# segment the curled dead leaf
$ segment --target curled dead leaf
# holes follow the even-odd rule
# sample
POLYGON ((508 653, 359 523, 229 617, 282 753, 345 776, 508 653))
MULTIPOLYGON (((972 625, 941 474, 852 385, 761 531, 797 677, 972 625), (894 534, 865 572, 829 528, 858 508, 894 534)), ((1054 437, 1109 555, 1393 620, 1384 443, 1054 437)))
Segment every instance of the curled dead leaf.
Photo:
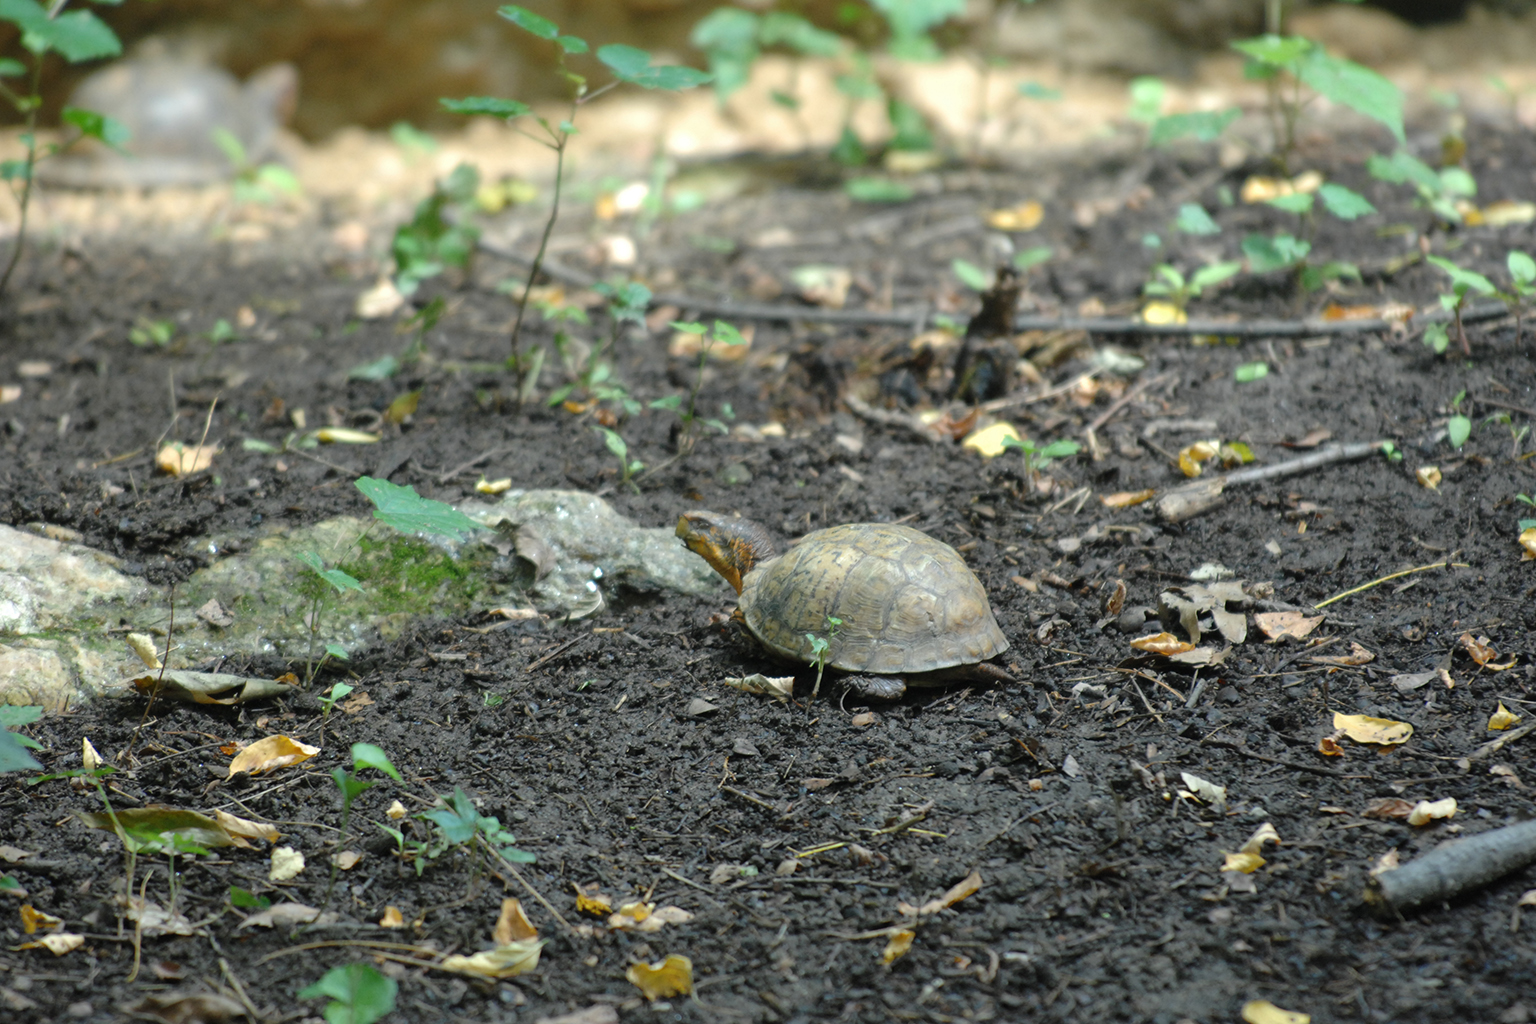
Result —
POLYGON ((978 871, 974 870, 940 897, 924 904, 918 911, 919 915, 929 915, 950 907, 978 891, 984 883, 978 871))
POLYGON ((320 748, 302 743, 284 735, 279 734, 266 737, 247 746, 231 761, 228 772, 229 778, 243 772, 255 775, 300 763, 313 757, 320 752, 320 748))
POLYGON ((1412 802, 1399 798, 1380 798, 1372 801, 1362 812, 1360 816, 1380 820, 1405 820, 1411 812, 1414 806, 1412 802))
POLYGON ((1375 654, 1356 642, 1351 642, 1349 654, 1340 655, 1318 655, 1310 657, 1308 661, 1315 664, 1335 665, 1341 667, 1354 667, 1370 663, 1375 659, 1375 654))
POLYGON ((887 966, 906 954, 910 949, 915 937, 915 932, 909 929, 899 929, 890 934, 886 945, 882 953, 882 960, 887 966))
POLYGON ((520 941, 538 938, 538 932, 527 917, 518 898, 505 898, 502 903, 500 914, 493 932, 493 938, 499 948, 520 941))
POLYGON ((1245 1003, 1242 1009, 1242 1020, 1248 1024, 1310 1024, 1311 1018, 1308 1014, 1282 1009, 1265 1000, 1254 1000, 1245 1003))
POLYGON ((1410 723, 1361 715, 1351 715, 1335 712, 1333 722, 1335 728, 1356 742, 1386 745, 1398 745, 1407 741, 1413 734, 1413 727, 1410 723))
POLYGON ((689 958, 672 953, 661 962, 649 964, 643 963, 632 964, 626 972, 626 978, 639 989, 648 1000, 653 1001, 679 995, 691 995, 693 991, 693 965, 689 958))
POLYGON ((485 978, 498 979, 512 978, 537 968, 540 954, 545 942, 537 939, 530 939, 498 946, 494 949, 481 951, 469 956, 457 955, 446 957, 439 966, 443 969, 485 978))
POLYGON ((1406 820, 1411 826, 1420 827, 1438 819, 1446 819, 1454 816, 1457 811, 1457 802, 1453 796, 1436 801, 1419 801, 1411 810, 1406 820))
POLYGON ((1162 632, 1151 636, 1139 637, 1130 641, 1130 646, 1134 649, 1166 656, 1188 652, 1195 650, 1195 644, 1181 640, 1169 632, 1162 632))
POLYGON ((1306 637, 1320 624, 1324 621, 1324 616, 1316 616, 1310 617, 1298 611, 1281 611, 1277 612, 1259 612, 1254 615, 1255 624, 1262 633, 1271 640, 1276 641, 1283 639, 1301 639, 1306 637))
POLYGON ((601 891, 600 883, 593 882, 586 885, 572 885, 576 892, 576 903, 578 912, 595 916, 605 916, 612 912, 612 898, 601 891))
POLYGON ((405 923, 401 911, 393 905, 388 905, 378 923, 380 927, 392 929, 403 928, 405 923))
POLYGON ((156 467, 160 472, 176 477, 189 475, 209 469, 219 449, 213 445, 185 445, 179 442, 173 442, 163 445, 157 452, 155 462, 156 467))
POLYGON ((1152 499, 1155 495, 1155 489, 1149 489, 1127 492, 1119 492, 1101 496, 1101 503, 1110 508, 1126 508, 1136 506, 1152 499))
POLYGON ((1489 731, 1500 731, 1507 730, 1521 720, 1521 716, 1512 713, 1500 702, 1496 710, 1490 717, 1487 727, 1489 731))
POLYGON ((40 948, 45 949, 57 956, 62 956, 85 944, 85 936, 77 934, 62 932, 58 932, 43 936, 37 940, 21 944, 17 949, 29 949, 40 948))
POLYGON ((1180 450, 1177 457, 1178 466, 1185 476, 1191 478, 1200 476, 1203 471, 1203 464, 1219 454, 1221 447, 1220 440, 1212 439, 1193 443, 1180 450))
POLYGON ((1345 751, 1334 736, 1325 736, 1319 739, 1318 746, 1318 752, 1326 756, 1345 756, 1345 751))
POLYGON ((1437 490, 1442 480, 1442 474, 1437 466, 1427 466, 1415 469, 1415 479, 1422 486, 1431 490, 1437 490))

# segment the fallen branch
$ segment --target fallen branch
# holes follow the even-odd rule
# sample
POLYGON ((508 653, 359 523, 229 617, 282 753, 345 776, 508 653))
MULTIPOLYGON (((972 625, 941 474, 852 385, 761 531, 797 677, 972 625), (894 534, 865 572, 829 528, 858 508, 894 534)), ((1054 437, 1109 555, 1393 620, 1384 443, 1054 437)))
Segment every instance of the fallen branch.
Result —
POLYGON ((1503 735, 1482 745, 1469 756, 1468 760, 1476 760, 1488 757, 1497 752, 1507 744, 1520 739, 1536 730, 1536 721, 1509 731, 1503 735))
POLYGON ((1383 583, 1419 572, 1442 568, 1470 568, 1469 563, 1455 563, 1447 561, 1410 568, 1384 576, 1338 594, 1314 605, 1315 609, 1320 609, 1341 599, 1373 588, 1383 583))
POLYGON ((1226 486, 1279 479, 1338 462, 1355 460, 1382 451, 1383 441, 1326 446, 1305 456, 1284 462, 1238 470, 1224 475, 1194 481, 1166 493, 1158 499, 1158 511, 1167 522, 1180 522, 1209 510, 1222 503, 1226 486))
POLYGON ((1402 866, 1376 875, 1368 881, 1363 897, 1367 904, 1384 913, 1402 913, 1427 904, 1448 900, 1464 892, 1485 886, 1516 870, 1536 861, 1536 819, 1482 833, 1468 838, 1446 843, 1402 866))

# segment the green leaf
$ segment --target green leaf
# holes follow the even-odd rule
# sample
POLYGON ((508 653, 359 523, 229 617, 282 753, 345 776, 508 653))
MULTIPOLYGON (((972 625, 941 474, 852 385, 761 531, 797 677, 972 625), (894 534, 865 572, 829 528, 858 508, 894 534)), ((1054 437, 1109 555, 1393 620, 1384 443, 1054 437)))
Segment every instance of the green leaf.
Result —
POLYGON ((1206 288, 1222 282, 1238 274, 1242 269, 1242 261, 1228 261, 1207 265, 1197 270, 1190 279, 1191 294, 1197 295, 1206 288))
POLYGON ((518 6, 507 5, 497 9, 497 14, 535 36, 547 40, 553 40, 559 35, 559 29, 553 22, 518 6))
POLYGON ((302 552, 295 556, 335 589, 338 594, 350 590, 362 593, 363 587, 359 581, 339 569, 328 569, 319 555, 314 552, 302 552))
POLYGON ((17 736, 8 731, 0 729, 0 773, 6 772, 41 769, 41 764, 29 754, 17 736))
POLYGON ((1511 250, 1506 257, 1506 264, 1511 277, 1517 286, 1528 286, 1536 281, 1536 261, 1529 255, 1519 250, 1511 250))
POLYGON ((1349 277, 1359 281, 1361 276, 1358 267, 1353 263, 1345 261, 1330 261, 1320 265, 1303 267, 1301 274, 1300 283, 1304 292, 1316 291, 1329 281, 1349 277))
POLYGON ((912 199, 915 193, 912 188, 904 183, 881 177, 861 177, 848 180, 844 186, 845 193, 852 199, 862 202, 883 203, 902 202, 912 199))
POLYGON ((1536 528, 1536 519, 1520 519, 1518 522, 1518 527, 1522 532, 1528 529, 1536 528))
POLYGON ((121 121, 94 111, 66 106, 61 114, 61 120, 76 127, 86 136, 93 137, 120 151, 131 136, 129 128, 121 121))
POLYGON ((622 44, 610 44, 597 49, 596 56, 620 79, 643 88, 677 91, 708 83, 713 78, 710 74, 685 66, 673 65, 651 66, 649 52, 622 44))
POLYGON ((1405 140, 1403 121, 1403 97, 1396 85, 1370 68, 1330 54, 1322 47, 1314 46, 1305 55, 1294 70, 1302 82, 1331 101, 1347 106, 1387 127, 1401 145, 1405 140))
POLYGON ((1258 380, 1268 376, 1269 368, 1266 362, 1258 361, 1240 365, 1235 368, 1234 373, 1235 380, 1240 383, 1246 383, 1258 380))
POLYGON ((1350 221, 1362 216, 1377 213, 1376 208, 1363 196, 1344 186, 1332 183, 1325 183, 1319 189, 1319 194, 1326 209, 1337 218, 1350 221))
POLYGON ((26 74, 26 67, 18 61, 8 58, 4 58, 0 60, 0 78, 21 76, 26 74))
POLYGON ((1472 427, 1471 421, 1468 417, 1461 415, 1451 416, 1447 423, 1447 439, 1454 448, 1460 449, 1466 442, 1470 435, 1472 427))
POLYGON ((1252 234, 1244 238, 1241 248, 1248 259, 1251 272, 1258 273, 1293 267, 1311 251, 1310 243, 1286 234, 1278 235, 1273 238, 1252 234))
POLYGON ((975 264, 959 258, 952 260, 952 271, 965 285, 977 291, 985 291, 989 286, 989 276, 985 270, 975 264))
POLYGON ((837 56, 845 46, 842 38, 834 33, 820 29, 803 17, 795 14, 781 11, 771 11, 763 16, 758 35, 759 42, 765 46, 782 45, 803 55, 828 58, 837 56))
POLYGON ((245 438, 242 442, 242 450, 271 454, 280 451, 279 447, 255 438, 245 438))
POLYGON ((1069 457, 1078 454, 1082 447, 1080 443, 1072 440, 1063 439, 1049 443, 1038 450, 1038 456, 1046 460, 1055 460, 1069 457))
POLYGON ((1053 249, 1048 246, 1038 246, 1023 250, 1015 254, 1012 259, 1012 265, 1017 269, 1023 271, 1050 260, 1053 255, 1053 249))
POLYGON ((399 772, 381 747, 368 743, 354 743, 351 748, 351 755, 355 771, 360 771, 366 768, 372 768, 383 772, 399 782, 403 781, 399 772))
POLYGON ((0 728, 13 728, 38 721, 42 716, 44 710, 42 706, 30 705, 11 705, 5 704, 0 706, 0 728))
POLYGON ((705 324, 698 322, 690 322, 674 321, 669 324, 674 330, 693 335, 702 335, 706 333, 708 328, 705 324))
POLYGON ((1450 277, 1453 288, 1457 289, 1459 294, 1463 294, 1467 291, 1474 291, 1481 295, 1493 295, 1497 290, 1488 278, 1474 271, 1467 270, 1447 259, 1437 256, 1431 255, 1426 257, 1428 261, 1443 271, 1450 277))
POLYGON ((1026 98, 1043 101, 1052 101, 1061 99, 1063 94, 1060 89, 1050 88, 1032 80, 1028 80, 1017 85, 1017 92, 1026 98))
POLYGON ((1128 87, 1131 99, 1127 115, 1131 120, 1151 125, 1159 118, 1166 90, 1165 86, 1161 79, 1150 76, 1141 76, 1132 80, 1128 87))
POLYGON ((1185 233, 1197 235, 1208 235, 1219 234, 1221 229, 1201 205, 1193 203, 1185 203, 1180 206, 1174 227, 1185 233))
POLYGON ((1294 71, 1298 61, 1314 48, 1315 44, 1303 37, 1283 37, 1271 34, 1255 38, 1231 42, 1231 46, 1255 61, 1273 68, 1294 71))
POLYGON ((1292 194, 1278 196, 1265 200, 1268 205, 1289 213, 1298 214, 1304 214, 1311 211, 1314 204, 1314 196, 1309 193, 1290 193, 1292 194))
POLYGON ((680 394, 673 394, 662 398, 651 401, 648 405, 649 408, 667 411, 675 411, 681 407, 682 397, 680 394))
POLYGON ((483 115, 510 119, 526 115, 532 111, 530 106, 515 100, 481 96, 458 99, 440 98, 439 103, 450 112, 466 115, 483 115))
POLYGON ((256 895, 247 890, 237 886, 230 885, 228 897, 231 905, 240 908, 263 910, 270 906, 271 902, 269 898, 256 895))
POLYGON ((1192 137, 1202 142, 1211 142, 1218 138, 1241 112, 1238 107, 1219 112, 1210 111, 1182 113, 1156 117, 1151 123, 1149 142, 1155 146, 1161 146, 1184 137, 1192 137))
POLYGON ((887 146, 892 150, 926 152, 934 149, 933 136, 926 119, 918 108, 892 96, 887 103, 887 112, 894 134, 887 146))
POLYGON ((1444 167, 1439 172, 1440 190, 1444 195, 1469 197, 1478 194, 1475 180, 1468 171, 1460 167, 1444 167))
POLYGON ((965 12, 965 0, 869 0, 871 6, 881 13, 889 24, 893 37, 910 40, 923 35, 930 29, 965 12))
POLYGON ((394 1010, 398 988, 395 981, 366 964, 354 963, 332 969, 316 982, 298 992, 298 998, 305 999, 328 997, 332 1000, 323 1011, 328 1024, 372 1024, 394 1010))
POLYGON ((736 327, 724 321, 715 320, 711 332, 711 336, 714 341, 729 346, 734 346, 746 344, 746 340, 736 327))
POLYGON ((1435 321, 1426 325, 1423 337, 1423 343, 1437 354, 1443 354, 1447 349, 1449 342, 1449 337, 1446 323, 1435 321))
POLYGON ((27 161, 23 159, 8 159, 0 162, 0 180, 9 181, 25 181, 29 175, 29 166, 27 161))
POLYGON ((1366 165, 1368 173, 1379 180, 1394 184, 1410 182, 1428 194, 1437 194, 1442 186, 1441 178, 1429 166, 1403 150, 1398 150, 1389 158, 1374 154, 1369 157, 1366 165))
POLYGON ((590 51, 589 44, 581 38, 569 35, 562 35, 557 37, 555 41, 566 55, 577 54, 584 54, 590 51))
POLYGON ((403 533, 421 533, 453 540, 461 540, 483 528, 480 524, 445 503, 420 497, 412 487, 395 485, 385 480, 364 476, 355 481, 355 485, 375 506, 374 517, 403 533))
POLYGON ((348 372, 348 380, 384 381, 393 377, 402 369, 398 358, 392 355, 387 355, 374 361, 356 366, 348 372))
POLYGON ((621 435, 615 431, 604 427, 596 427, 595 429, 602 435, 605 445, 609 451, 623 462, 627 462, 628 449, 627 444, 621 435))
POLYGON ((338 660, 349 661, 350 657, 345 647, 336 643, 329 643, 325 645, 325 651, 327 655, 338 660))
POLYGON ((89 11, 67 12, 49 20, 44 9, 32 0, 0 0, 0 20, 14 22, 22 32, 22 45, 32 53, 58 52, 71 64, 120 55, 121 43, 111 28, 89 11))

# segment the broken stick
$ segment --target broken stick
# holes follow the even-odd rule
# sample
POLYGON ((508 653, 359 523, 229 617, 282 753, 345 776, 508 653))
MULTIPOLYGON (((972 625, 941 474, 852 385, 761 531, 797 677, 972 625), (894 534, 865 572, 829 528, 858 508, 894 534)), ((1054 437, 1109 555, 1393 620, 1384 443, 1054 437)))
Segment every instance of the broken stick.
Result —
POLYGON ((1446 843, 1398 868, 1382 872, 1370 880, 1363 895, 1366 903, 1382 913, 1401 913, 1432 903, 1448 900, 1462 893, 1492 883, 1507 874, 1536 861, 1536 819, 1496 829, 1467 838, 1446 843))
POLYGON ((1331 445, 1299 458, 1275 464, 1236 470, 1224 475, 1195 481, 1170 491, 1158 499, 1157 508, 1166 522, 1179 522, 1205 512, 1221 503, 1226 486, 1282 478, 1338 462, 1356 460, 1381 451, 1384 441, 1331 445))

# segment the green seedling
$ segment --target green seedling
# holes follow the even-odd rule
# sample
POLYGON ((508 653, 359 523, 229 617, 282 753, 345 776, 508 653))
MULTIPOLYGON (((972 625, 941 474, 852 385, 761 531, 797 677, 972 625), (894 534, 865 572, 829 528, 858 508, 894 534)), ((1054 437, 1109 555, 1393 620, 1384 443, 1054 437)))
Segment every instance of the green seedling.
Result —
POLYGON ((467 268, 479 236, 479 230, 468 222, 479 185, 479 173, 471 164, 460 164, 443 180, 435 183, 433 192, 416 206, 412 220, 397 227, 390 249, 396 265, 395 284, 402 295, 411 296, 423 281, 441 274, 448 267, 467 268))
POLYGON ((1536 509, 1536 498, 1524 493, 1517 493, 1515 496, 1517 500, 1536 509))
POLYGON ((746 345, 746 339, 737 328, 727 322, 716 320, 710 328, 699 322, 672 321, 673 329, 686 334, 697 336, 700 340, 695 380, 687 398, 686 410, 682 411, 682 395, 671 395, 651 402, 649 408, 676 412, 679 418, 680 428, 677 445, 678 455, 683 456, 690 452, 698 440, 698 428, 700 424, 725 435, 730 430, 721 420, 701 417, 698 412, 698 397, 703 386, 708 359, 713 346, 717 344, 732 347, 746 345))
POLYGON ((967 260, 957 258, 952 261, 952 271, 959 280, 974 291, 984 292, 991 286, 991 276, 981 267, 967 260))
POLYGON ((251 161, 243 144, 233 133, 221 127, 213 129, 213 138, 235 170, 233 196, 236 202, 269 205, 276 204, 283 196, 296 197, 303 192, 296 176, 287 167, 271 162, 259 164, 251 161))
POLYGON ((1033 483, 1038 482, 1044 470, 1054 461, 1074 456, 1081 451, 1081 443, 1068 439, 1061 439, 1041 446, 1029 438, 1019 439, 1005 438, 1002 445, 1006 449, 1018 449, 1023 455, 1026 478, 1033 483))
POLYGON ((633 324, 641 328, 645 328, 645 315, 652 298, 651 290, 638 282, 631 281, 620 283, 598 282, 593 289, 607 300, 610 328, 606 356, 613 359, 619 336, 625 323, 633 324))
MULTIPOLYGON (((364 781, 359 777, 362 770, 371 769, 382 772, 399 783, 403 781, 401 775, 382 748, 370 743, 354 743, 351 747, 352 768, 348 771, 341 768, 333 769, 331 776, 342 799, 342 809, 337 847, 346 839, 352 806, 356 798, 376 784, 364 781)), ((325 900, 328 905, 339 867, 334 858, 325 900)))
POLYGON ((1257 361, 1238 365, 1234 371, 1234 379, 1239 383, 1250 383, 1267 377, 1269 370, 1268 363, 1261 361, 1257 361))
POLYGON ((1403 456, 1402 451, 1393 443, 1389 441, 1383 441, 1380 448, 1385 458, 1391 463, 1401 463, 1403 456))
POLYGON ((30 737, 10 730, 36 722, 42 716, 43 708, 39 706, 24 705, 20 706, 0 705, 0 773, 27 770, 38 770, 42 767, 27 750, 42 750, 42 745, 30 737))
POLYGON ((412 862, 419 877, 429 863, 452 849, 460 849, 473 858, 474 877, 478 879, 482 859, 487 856, 511 864, 535 863, 536 855, 515 847, 516 837, 505 830, 496 817, 479 815, 473 801, 457 786, 451 796, 439 797, 439 806, 415 816, 435 827, 432 841, 425 843, 407 839, 401 831, 382 825, 377 826, 396 840, 399 859, 412 862))
POLYGON ((841 618, 828 615, 825 619, 826 631, 825 637, 810 633, 804 634, 812 651, 812 663, 816 666, 817 673, 812 695, 812 702, 818 696, 829 654, 831 641, 836 635, 843 622, 841 618))
POLYGON ((644 463, 637 459, 630 459, 628 445, 623 436, 613 429, 598 426, 594 428, 602 437, 607 448, 617 459, 620 467, 621 484, 630 488, 634 493, 639 494, 639 489, 633 478, 635 474, 644 468, 644 463))
POLYGON ((1154 146, 1163 146, 1184 138, 1193 138, 1201 142, 1211 142, 1217 139, 1241 112, 1240 108, 1231 108, 1221 111, 1205 111, 1164 115, 1162 111, 1166 94, 1166 85, 1161 79, 1151 76, 1142 76, 1132 80, 1129 86, 1130 102, 1126 117, 1146 126, 1148 142, 1154 146))
MULTIPOLYGON (((1488 278, 1474 271, 1467 270, 1445 258, 1431 255, 1426 259, 1447 274, 1451 280, 1452 292, 1439 295, 1440 305, 1452 314, 1457 337, 1464 356, 1471 357, 1470 345, 1463 326, 1462 313, 1470 294, 1489 296, 1497 294, 1497 289, 1488 278)), ((1431 325, 1440 329, 1435 332, 1426 329, 1424 341, 1439 354, 1445 351, 1448 342, 1444 325, 1431 325)))
MULTIPOLYGON (((9 103, 21 118, 24 126, 19 138, 26 151, 23 158, 0 161, 0 178, 10 187, 19 211, 16 237, 0 279, 0 294, 4 294, 24 248, 36 166, 40 161, 60 152, 74 143, 39 145, 36 120, 43 105, 41 90, 42 73, 47 56, 54 52, 71 65, 121 55, 121 43, 111 28, 90 11, 66 11, 70 0, 50 0, 45 6, 34 0, 5 0, 0 5, 0 21, 14 27, 17 41, 28 57, 29 64, 9 57, 0 58, 0 98, 9 103), (11 85, 9 79, 21 79, 23 84, 11 85)), ((81 138, 91 137, 118 149, 128 140, 129 132, 120 121, 89 110, 65 107, 60 120, 78 130, 81 138)))
POLYGON ((1153 268, 1154 276, 1142 287, 1145 295, 1162 297, 1182 313, 1192 299, 1199 297, 1204 291, 1231 278, 1242 270, 1241 261, 1227 261, 1208 265, 1199 269, 1187 279, 1181 272, 1169 264, 1160 264, 1153 268))
POLYGON ((1447 439, 1452 446, 1458 450, 1463 446, 1470 436, 1472 425, 1470 418, 1460 412, 1460 406, 1466 396, 1464 389, 1456 395, 1451 404, 1452 415, 1448 420, 1446 426, 1447 439))
POLYGON ((258 895, 238 886, 230 885, 228 892, 228 900, 232 907, 257 911, 265 910, 271 906, 271 898, 258 895))
POLYGON ((1232 42, 1233 47, 1248 58, 1244 76, 1265 82, 1276 158, 1285 170, 1296 147, 1296 126, 1310 97, 1305 90, 1361 113, 1385 126, 1400 144, 1405 143, 1402 94, 1394 84, 1371 69, 1328 53, 1321 45, 1305 37, 1279 35, 1279 7, 1271 11, 1269 32, 1257 38, 1232 42))
POLYGON ((398 983, 367 964, 355 963, 331 969, 317 981, 297 993, 299 999, 330 998, 322 1013, 328 1024, 372 1024, 395 1010, 398 983))
POLYGON ((1536 295, 1536 260, 1523 251, 1513 250, 1506 255, 1506 264, 1511 281, 1511 289, 1507 292, 1500 292, 1499 296, 1509 308, 1516 318, 1516 346, 1520 344, 1523 334, 1523 313, 1527 300, 1536 295))
POLYGON ((516 100, 486 97, 440 100, 445 108, 458 114, 495 116, 509 123, 531 116, 543 135, 528 135, 555 154, 555 174, 551 208, 518 305, 510 340, 511 357, 520 386, 527 369, 520 343, 521 329, 533 285, 543 265, 549 240, 559 214, 566 152, 570 141, 577 133, 575 121, 581 107, 604 93, 625 83, 648 89, 679 92, 709 82, 713 76, 690 67, 670 65, 653 66, 648 52, 625 45, 613 44, 597 48, 594 55, 614 78, 596 89, 589 89, 587 78, 568 68, 567 58, 588 53, 591 46, 581 38, 561 33, 555 23, 514 4, 500 7, 496 13, 519 28, 556 46, 557 72, 572 91, 568 115, 557 123, 533 114, 531 106, 516 100))
POLYGON ((1456 224, 1462 222, 1462 214, 1457 208, 1458 201, 1477 195, 1476 182, 1464 168, 1457 166, 1444 167, 1437 171, 1401 148, 1390 157, 1373 154, 1368 158, 1366 168, 1373 178, 1392 184, 1410 183, 1418 194, 1417 204, 1428 209, 1445 223, 1456 224))
MULTIPOLYGON (((339 681, 332 685, 327 694, 317 697, 322 709, 322 720, 321 735, 323 736, 330 715, 333 711, 336 704, 353 692, 354 687, 339 681)), ((328 644, 326 650, 328 656, 334 656, 341 660, 348 660, 348 656, 344 648, 337 644, 328 644)))
MULTIPOLYGON (((314 659, 315 646, 320 630, 320 617, 323 589, 315 587, 312 599, 308 622, 310 640, 306 661, 305 684, 310 684, 324 665, 335 656, 346 660, 346 651, 337 644, 327 644, 323 655, 318 663, 314 659)), ((332 588, 335 594, 339 596, 349 591, 362 592, 362 585, 357 579, 337 568, 328 568, 318 553, 309 551, 297 554, 298 560, 310 569, 318 579, 332 588)))
POLYGON ((136 346, 143 348, 167 348, 175 337, 176 329, 175 324, 169 320, 152 320, 141 317, 129 332, 129 341, 136 346))

